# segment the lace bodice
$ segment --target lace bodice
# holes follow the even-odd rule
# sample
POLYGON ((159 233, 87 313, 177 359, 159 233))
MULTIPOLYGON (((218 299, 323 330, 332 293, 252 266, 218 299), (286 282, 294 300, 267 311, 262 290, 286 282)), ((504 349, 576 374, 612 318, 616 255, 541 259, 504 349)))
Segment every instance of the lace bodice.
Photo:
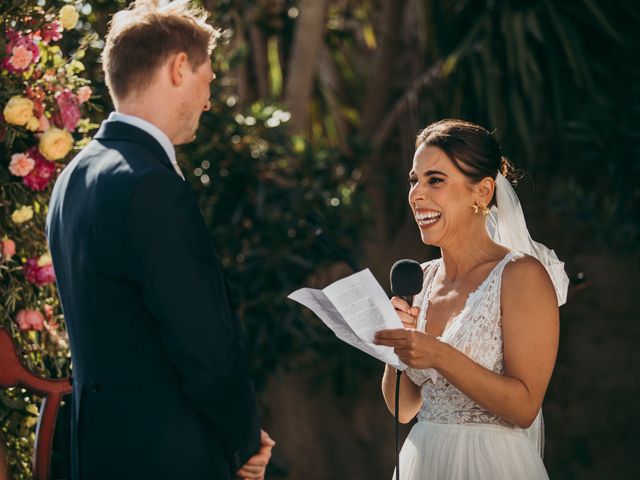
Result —
MULTIPOLYGON (((500 293, 502 273, 507 263, 524 254, 512 250, 497 264, 478 288, 469 295, 461 312, 452 319, 439 339, 462 352, 479 364, 496 373, 503 374, 504 369, 503 354, 503 341, 500 308, 500 293)), ((450 383, 433 369, 422 370, 409 368, 405 372, 411 380, 420 387, 423 400, 423 406, 417 418, 437 423, 476 424, 488 424, 517 429, 515 425, 485 410, 450 383)), ((422 292, 414 299, 414 305, 420 306, 420 313, 416 328, 425 331, 429 295, 435 274, 442 263, 442 259, 437 259, 423 265, 425 273, 422 292)))

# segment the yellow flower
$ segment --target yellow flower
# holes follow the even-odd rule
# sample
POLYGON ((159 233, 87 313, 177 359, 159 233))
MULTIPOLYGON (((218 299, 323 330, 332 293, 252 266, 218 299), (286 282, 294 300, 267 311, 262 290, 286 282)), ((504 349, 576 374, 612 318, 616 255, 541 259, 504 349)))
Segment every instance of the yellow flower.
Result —
POLYGON ((11 218, 13 222, 17 224, 21 224, 32 219, 33 217, 33 206, 24 206, 17 209, 12 213, 11 218))
POLYGON ((73 29, 76 25, 79 19, 79 15, 74 6, 70 5, 65 5, 60 11, 60 22, 62 26, 65 30, 73 29))
POLYGON ((6 122, 13 125, 22 126, 26 125, 34 116, 33 113, 33 102, 28 98, 20 96, 14 96, 10 98, 3 111, 6 122))
POLYGON ((27 130, 34 132, 38 130, 40 126, 40 122, 39 119, 34 116, 35 117, 30 118, 26 125, 27 130))
POLYGON ((40 268, 41 267, 53 264, 52 263, 52 259, 50 254, 49 253, 45 253, 39 257, 37 264, 40 268))
POLYGON ((44 133, 40 139, 39 146, 39 150, 47 160, 53 161, 63 159, 69 152, 73 145, 73 138, 68 131, 52 127, 44 133))

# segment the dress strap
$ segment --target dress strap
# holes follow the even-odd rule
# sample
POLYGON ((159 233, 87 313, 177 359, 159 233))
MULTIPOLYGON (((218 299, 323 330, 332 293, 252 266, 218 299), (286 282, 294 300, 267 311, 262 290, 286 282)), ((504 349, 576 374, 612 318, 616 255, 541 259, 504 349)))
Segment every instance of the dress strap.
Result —
POLYGON ((501 286, 503 270, 509 262, 524 255, 522 252, 512 250, 508 252, 505 256, 494 268, 488 277, 495 276, 495 280, 489 278, 484 282, 488 286, 495 286, 500 290, 501 286))
MULTIPOLYGON (((478 288, 470 294, 465 306, 459 315, 466 311, 472 311, 475 307, 475 305, 479 299, 485 296, 487 289, 492 289, 496 284, 499 292, 502 277, 502 273, 508 262, 523 255, 523 253, 516 251, 510 251, 504 257, 493 269, 478 288)), ((442 259, 438 258, 429 262, 425 265, 425 280, 422 295, 414 305, 420 307, 420 312, 416 326, 418 330, 424 331, 426 326, 426 316, 428 308, 428 300, 430 296, 431 289, 434 278, 442 259)))
POLYGON ((416 328, 421 331, 424 331, 426 324, 426 316, 431 288, 439 263, 442 259, 435 259, 425 264, 425 274, 422 295, 417 301, 419 301, 413 306, 418 306, 420 310, 419 316, 417 322, 416 328))

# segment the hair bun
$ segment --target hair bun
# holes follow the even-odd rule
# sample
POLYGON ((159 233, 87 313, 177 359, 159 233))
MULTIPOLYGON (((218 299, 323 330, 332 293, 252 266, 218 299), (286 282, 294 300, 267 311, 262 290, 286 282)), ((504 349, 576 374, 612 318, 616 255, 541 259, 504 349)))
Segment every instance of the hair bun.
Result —
POLYGON ((516 169, 513 163, 505 156, 501 156, 500 168, 499 173, 500 173, 515 186, 517 185, 519 179, 523 177, 522 173, 516 169))

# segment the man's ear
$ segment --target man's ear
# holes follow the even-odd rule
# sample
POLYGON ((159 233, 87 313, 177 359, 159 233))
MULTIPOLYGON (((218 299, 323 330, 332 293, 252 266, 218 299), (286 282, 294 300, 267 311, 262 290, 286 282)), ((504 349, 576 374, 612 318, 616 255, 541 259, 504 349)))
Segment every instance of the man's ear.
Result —
POLYGON ((179 86, 183 84, 184 78, 184 74, 187 67, 188 69, 188 58, 186 53, 180 52, 172 57, 169 62, 169 68, 170 78, 173 86, 179 86))

